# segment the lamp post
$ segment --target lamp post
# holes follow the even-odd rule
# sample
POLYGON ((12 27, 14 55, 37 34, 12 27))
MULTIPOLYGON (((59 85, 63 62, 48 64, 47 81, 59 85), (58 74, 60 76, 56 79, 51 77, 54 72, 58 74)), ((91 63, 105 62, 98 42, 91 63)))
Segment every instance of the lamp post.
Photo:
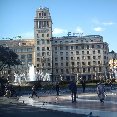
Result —
POLYGON ((112 70, 113 78, 115 78, 114 68, 115 66, 115 62, 116 54, 113 50, 112 53, 112 70))

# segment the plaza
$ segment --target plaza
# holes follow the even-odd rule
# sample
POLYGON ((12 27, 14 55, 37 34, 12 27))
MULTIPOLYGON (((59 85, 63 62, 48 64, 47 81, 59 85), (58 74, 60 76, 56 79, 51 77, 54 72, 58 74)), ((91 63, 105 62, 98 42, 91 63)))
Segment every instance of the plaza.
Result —
MULTIPOLYGON (((11 105, 22 105, 22 113, 26 111, 26 112, 35 110, 33 113, 35 114, 36 113, 36 109, 43 109, 52 110, 51 115, 53 112, 54 111, 75 114, 79 117, 116 117, 117 113, 117 90, 108 91, 106 94, 105 102, 104 103, 100 103, 100 102, 97 95, 94 91, 87 91, 90 89, 87 89, 85 93, 78 92, 77 98, 77 102, 76 103, 72 103, 71 99, 71 95, 69 91, 70 90, 61 90, 59 96, 56 96, 56 92, 53 90, 39 91, 37 93, 39 96, 39 98, 35 97, 33 98, 29 98, 31 94, 31 92, 30 91, 24 92, 22 92, 22 95, 17 98, 13 97, 9 98, 4 97, 0 97, 0 103, 4 103, 5 106, 5 103, 11 105), (93 114, 91 116, 87 116, 91 113, 93 114), (31 107, 33 109, 28 109, 31 107), (27 108, 24 107, 26 106, 27 108), (78 116, 81 115, 83 116, 78 116)), ((4 106, 2 106, 1 108, 0 106, 0 111, 3 112, 4 116, 2 117, 7 117, 7 112, 8 114, 10 110, 7 108, 4 114, 4 110, 4 106)), ((16 106, 18 111, 20 111, 21 108, 19 108, 16 106)), ((44 116, 42 112, 40 116, 44 116)), ((39 112, 38 113, 39 115, 39 112)))

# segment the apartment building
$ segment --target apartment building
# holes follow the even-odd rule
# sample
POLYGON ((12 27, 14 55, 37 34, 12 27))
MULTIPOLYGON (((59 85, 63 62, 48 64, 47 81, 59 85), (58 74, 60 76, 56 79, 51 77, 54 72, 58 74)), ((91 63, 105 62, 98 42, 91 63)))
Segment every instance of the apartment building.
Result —
MULTIPOLYGON (((0 40, 0 45, 7 47, 8 47, 14 51, 14 52, 18 54, 19 59, 21 60, 22 64, 21 66, 17 66, 17 68, 15 65, 15 69, 13 66, 12 70, 13 72, 17 72, 22 73, 27 72, 27 71, 29 67, 29 65, 35 64, 34 63, 35 58, 34 53, 35 53, 34 51, 34 47, 35 43, 34 39, 24 39, 16 40, 10 39, 12 40, 0 40)), ((4 74, 8 75, 8 70, 6 70, 8 69, 4 70, 1 72, 1 76, 2 74, 6 75, 4 74)))
POLYGON ((109 50, 108 43, 104 42, 103 41, 103 37, 99 35, 86 35, 88 36, 84 36, 78 37, 80 36, 74 36, 58 37, 58 38, 56 37, 52 39, 52 44, 53 56, 53 71, 54 79, 55 81, 60 80, 69 80, 74 79, 78 80, 79 78, 83 78, 87 80, 90 79, 96 79, 100 77, 100 76, 104 76, 106 74, 108 63, 108 54, 109 50))

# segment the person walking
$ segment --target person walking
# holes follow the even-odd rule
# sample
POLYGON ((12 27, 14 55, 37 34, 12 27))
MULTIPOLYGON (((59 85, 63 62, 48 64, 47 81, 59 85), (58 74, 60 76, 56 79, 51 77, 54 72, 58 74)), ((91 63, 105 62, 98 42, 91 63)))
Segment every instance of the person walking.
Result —
POLYGON ((35 85, 33 85, 32 90, 32 94, 31 98, 33 98, 34 95, 39 98, 39 97, 36 92, 36 88, 35 85))
POLYGON ((56 83, 56 91, 58 97, 59 95, 59 89, 60 91, 59 83, 56 83))
POLYGON ((86 81, 83 79, 81 82, 83 90, 83 93, 85 93, 86 81))
POLYGON ((75 81, 71 81, 70 86, 69 84, 69 88, 71 91, 72 103, 76 102, 77 89, 77 86, 75 81))
POLYGON ((97 89, 97 93, 101 103, 104 103, 105 95, 105 90, 104 85, 100 82, 99 84, 98 82, 97 89))

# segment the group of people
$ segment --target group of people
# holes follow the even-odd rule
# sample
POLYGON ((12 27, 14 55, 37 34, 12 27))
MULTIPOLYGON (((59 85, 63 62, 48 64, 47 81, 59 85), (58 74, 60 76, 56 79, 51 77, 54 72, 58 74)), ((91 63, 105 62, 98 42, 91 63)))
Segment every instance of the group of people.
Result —
MULTIPOLYGON (((100 82, 97 84, 97 94, 101 103, 104 103, 105 96, 106 96, 105 92, 105 88, 103 84, 100 82)), ((72 103, 76 102, 77 94, 77 86, 75 81, 72 81, 69 86, 69 88, 71 91, 72 103)), ((83 94, 85 91, 85 87, 86 85, 84 80, 83 79, 81 83, 83 88, 83 94)))
MULTIPOLYGON (((77 93, 77 86, 75 81, 73 80, 72 80, 69 85, 69 89, 71 92, 72 103, 76 103, 77 93)), ((104 86, 101 82, 97 84, 97 94, 101 103, 104 103, 105 95, 105 90, 104 86)), ((57 96, 61 95, 59 94, 60 92, 60 87, 58 81, 55 86, 56 94, 57 96)), ((32 88, 32 97, 31 95, 32 99, 34 95, 39 98, 39 97, 36 92, 36 89, 35 84, 32 88)), ((83 94, 85 91, 86 84, 85 80, 82 80, 81 82, 83 90, 83 94)))

